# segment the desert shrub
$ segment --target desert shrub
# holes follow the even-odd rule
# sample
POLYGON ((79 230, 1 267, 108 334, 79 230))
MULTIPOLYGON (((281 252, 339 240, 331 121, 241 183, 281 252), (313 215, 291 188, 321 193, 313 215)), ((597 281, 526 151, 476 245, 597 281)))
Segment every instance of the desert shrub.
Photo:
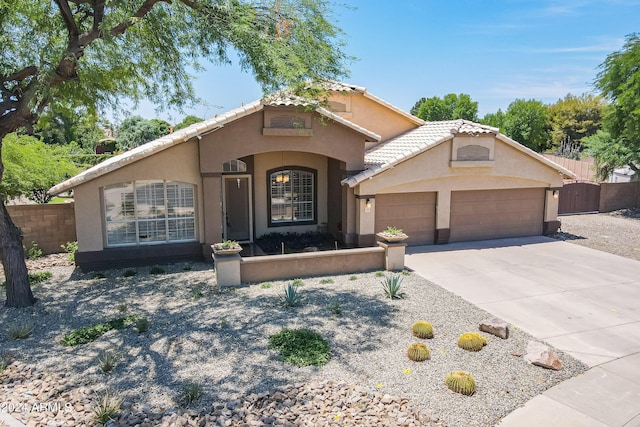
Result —
POLYGON ((138 273, 134 270, 132 269, 128 269, 123 273, 123 277, 132 277, 136 275, 138 273))
POLYGON ((332 284, 334 283, 333 279, 329 278, 327 279, 322 279, 320 282, 320 284, 332 284))
POLYGON ((188 406, 192 403, 198 400, 202 397, 203 393, 201 385, 197 383, 192 382, 185 385, 181 391, 180 396, 180 400, 183 405, 188 406))
POLYGON ((142 317, 136 320, 134 325, 136 329, 137 329, 139 333, 143 333, 148 331, 150 327, 150 322, 148 318, 146 317, 142 317))
POLYGON ((339 301, 335 298, 330 301, 329 305, 329 309, 331 313, 337 316, 341 315, 343 310, 341 305, 339 301))
POLYGON ((330 351, 328 343, 318 333, 305 329, 282 329, 281 331, 269 337, 268 348, 277 350, 284 361, 297 366, 310 366, 308 365, 320 366, 324 365, 330 361, 330 351))
POLYGON ((33 260, 37 259, 43 256, 43 252, 41 248, 38 245, 38 244, 32 241, 30 247, 26 249, 26 254, 28 259, 33 260))
POLYGON ((98 396, 96 403, 96 407, 94 410, 94 421, 100 424, 105 424, 114 418, 120 409, 122 402, 122 398, 109 391, 108 391, 98 396))
POLYGON ((116 365, 119 361, 120 357, 118 353, 107 350, 101 352, 98 356, 97 360, 100 368, 103 372, 107 373, 111 372, 116 365))
POLYGON ((128 316, 114 319, 77 329, 64 336, 61 341, 61 344, 68 347, 89 343, 94 341, 105 333, 111 330, 120 330, 134 323, 140 316, 134 315, 130 315, 128 316))
POLYGON ((36 284, 41 283, 47 280, 52 277, 52 273, 48 271, 41 271, 43 272, 28 273, 28 277, 29 283, 33 285, 36 284))
POLYGON ((154 266, 150 268, 149 273, 149 274, 154 275, 158 275, 165 274, 165 270, 162 267, 158 266, 154 266))
POLYGON ((265 282, 260 285, 260 287, 263 289, 268 289, 272 287, 272 283, 270 282, 265 282))
POLYGON ((301 278, 297 278, 292 281, 293 286, 299 287, 304 286, 304 282, 301 278))
POLYGON ((71 241, 66 243, 60 246, 68 255, 67 257, 69 261, 75 261, 75 254, 78 250, 78 242, 76 241, 71 241))
POLYGON ((29 337, 33 331, 33 326, 26 322, 21 322, 16 324, 12 325, 7 329, 7 333, 10 339, 13 340, 25 339, 29 337))

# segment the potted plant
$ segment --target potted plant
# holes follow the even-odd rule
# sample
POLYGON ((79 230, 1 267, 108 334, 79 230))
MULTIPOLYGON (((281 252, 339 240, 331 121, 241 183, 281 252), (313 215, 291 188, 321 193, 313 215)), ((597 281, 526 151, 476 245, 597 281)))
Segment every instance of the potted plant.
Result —
POLYGON ((214 254, 221 255, 225 255, 236 254, 242 251, 242 246, 236 241, 232 240, 228 240, 224 239, 222 243, 216 243, 211 246, 214 254))
POLYGON ((375 234, 382 239, 388 242, 399 242, 404 240, 408 238, 408 235, 405 234, 402 229, 393 226, 389 226, 384 230, 375 234))

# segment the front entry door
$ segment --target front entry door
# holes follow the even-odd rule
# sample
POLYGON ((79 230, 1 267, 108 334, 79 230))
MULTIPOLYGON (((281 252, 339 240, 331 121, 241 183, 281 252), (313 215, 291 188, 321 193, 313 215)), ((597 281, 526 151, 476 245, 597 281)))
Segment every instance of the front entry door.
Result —
POLYGON ((251 186, 251 175, 233 175, 231 176, 223 176, 223 208, 224 230, 224 238, 228 240, 234 240, 242 242, 252 242, 253 236, 251 186))

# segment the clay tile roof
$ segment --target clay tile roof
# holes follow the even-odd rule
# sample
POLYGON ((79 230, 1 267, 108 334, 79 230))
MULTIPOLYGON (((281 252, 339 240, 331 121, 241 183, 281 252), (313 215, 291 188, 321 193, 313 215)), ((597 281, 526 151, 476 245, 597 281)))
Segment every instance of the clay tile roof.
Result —
POLYGON ((445 139, 447 139, 456 134, 497 134, 498 130, 494 128, 463 120, 453 120, 451 121, 427 122, 422 126, 406 133, 370 148, 365 155, 365 163, 366 167, 382 166, 386 164, 395 163, 422 151, 445 139))
POLYGON ((399 163, 431 148, 459 134, 474 135, 491 134, 495 135, 505 142, 558 170, 565 175, 572 175, 572 173, 558 165, 546 159, 540 155, 499 133, 499 129, 465 120, 460 119, 447 121, 427 122, 424 125, 368 149, 365 155, 365 170, 353 176, 344 179, 342 183, 353 187, 366 179, 370 178, 390 168, 399 163))
MULTIPOLYGON (((128 151, 110 158, 49 189, 49 194, 58 194, 78 186, 83 183, 94 179, 173 146, 218 130, 226 124, 263 109, 265 105, 282 106, 310 106, 310 102, 299 97, 284 96, 280 94, 276 94, 262 100, 258 100, 222 114, 195 124, 134 148, 128 151)), ((324 108, 317 107, 313 109, 328 118, 364 135, 368 141, 380 141, 381 137, 377 134, 343 118, 324 108)))

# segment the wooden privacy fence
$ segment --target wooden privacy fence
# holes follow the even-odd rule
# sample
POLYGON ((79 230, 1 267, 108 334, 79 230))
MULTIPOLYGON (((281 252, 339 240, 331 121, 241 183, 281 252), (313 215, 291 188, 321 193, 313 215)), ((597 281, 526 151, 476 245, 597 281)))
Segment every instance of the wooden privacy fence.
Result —
POLYGON ((590 212, 595 212, 599 211, 600 201, 600 185, 596 183, 586 182, 566 183, 560 190, 559 197, 558 214, 564 214, 590 212))
POLYGON ((576 183, 565 183, 559 194, 559 201, 558 214, 564 214, 594 212, 608 212, 619 209, 635 207, 640 207, 640 182, 612 183, 574 182, 576 183))

